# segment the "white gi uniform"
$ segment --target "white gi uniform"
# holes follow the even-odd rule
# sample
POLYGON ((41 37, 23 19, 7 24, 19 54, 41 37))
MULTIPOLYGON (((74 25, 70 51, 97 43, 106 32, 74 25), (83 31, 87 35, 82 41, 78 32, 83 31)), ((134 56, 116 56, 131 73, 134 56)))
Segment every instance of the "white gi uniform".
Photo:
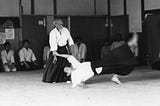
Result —
POLYGON ((27 61, 27 62, 31 62, 36 60, 35 54, 33 52, 29 47, 27 51, 27 49, 23 47, 19 52, 20 62, 27 61))

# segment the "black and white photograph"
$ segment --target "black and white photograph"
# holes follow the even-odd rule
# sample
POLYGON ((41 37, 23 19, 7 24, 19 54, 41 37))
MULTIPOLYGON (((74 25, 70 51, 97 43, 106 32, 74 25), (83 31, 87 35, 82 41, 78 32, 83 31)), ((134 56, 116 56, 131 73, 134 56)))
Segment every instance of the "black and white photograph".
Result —
POLYGON ((160 106, 160 33, 160 0, 0 0, 0 106, 160 106))

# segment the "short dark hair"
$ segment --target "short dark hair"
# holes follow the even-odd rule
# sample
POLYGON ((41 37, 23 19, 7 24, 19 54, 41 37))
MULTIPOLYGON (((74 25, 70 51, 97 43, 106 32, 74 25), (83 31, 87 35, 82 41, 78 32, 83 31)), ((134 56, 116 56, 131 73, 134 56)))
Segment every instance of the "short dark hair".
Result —
POLYGON ((122 34, 121 33, 117 33, 115 36, 115 40, 118 41, 122 40, 122 34))
POLYGON ((77 36, 76 39, 77 42, 78 40, 81 41, 82 40, 80 36, 77 36))
POLYGON ((134 32, 130 32, 127 37, 127 41, 128 41, 132 38, 135 33, 134 32))
POLYGON ((4 45, 4 47, 8 46, 12 46, 11 45, 7 40, 3 45, 4 45))
POLYGON ((22 44, 26 43, 26 42, 30 44, 29 40, 23 40, 22 44))

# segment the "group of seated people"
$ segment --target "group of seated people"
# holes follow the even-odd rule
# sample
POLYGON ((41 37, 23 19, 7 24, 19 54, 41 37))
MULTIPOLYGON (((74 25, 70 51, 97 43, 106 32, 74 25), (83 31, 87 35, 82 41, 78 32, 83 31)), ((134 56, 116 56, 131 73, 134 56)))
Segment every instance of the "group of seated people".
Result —
MULTIPOLYGON (((28 40, 24 40, 22 43, 22 47, 21 48, 18 52, 18 59, 16 59, 19 62, 15 62, 15 56, 14 50, 11 49, 11 45, 10 42, 6 41, 3 45, 3 49, 4 48, 1 52, 1 57, 2 67, 5 72, 10 72, 19 70, 20 71, 24 71, 37 69, 39 66, 38 62, 37 61, 36 57, 32 49, 29 47, 30 43, 28 40)), ((80 37, 77 37, 76 40, 76 42, 74 46, 74 52, 73 54, 76 59, 81 62, 84 62, 86 57, 87 48, 86 45, 82 42, 80 37)), ((43 68, 45 68, 48 60, 49 58, 50 49, 49 45, 48 45, 44 47, 43 52, 43 68)))
POLYGON ((18 71, 32 70, 37 68, 38 67, 38 63, 36 62, 37 60, 34 53, 30 47, 29 49, 29 44, 31 43, 27 40, 24 40, 22 44, 23 44, 22 48, 18 51, 18 58, 20 59, 16 59, 17 60, 19 61, 17 62, 15 62, 15 58, 15 56, 14 52, 11 48, 11 46, 10 42, 7 41, 3 44, 4 48, 1 52, 1 59, 3 70, 7 72, 15 71, 20 70, 18 71), (16 64, 17 63, 19 64, 16 64))
MULTIPOLYGON (((102 45, 101 54, 101 59, 105 57, 110 51, 116 48, 117 48, 122 45, 126 43, 124 42, 126 41, 122 40, 122 35, 119 33, 118 32, 115 36, 114 40, 112 41, 114 42, 108 43, 110 42, 105 42, 103 46, 102 45)), ((136 57, 137 55, 138 57, 138 45, 134 45, 136 46, 133 46, 130 48, 136 57)), ((137 33, 130 33, 128 37, 128 39, 129 39, 135 35, 137 35, 137 33)))

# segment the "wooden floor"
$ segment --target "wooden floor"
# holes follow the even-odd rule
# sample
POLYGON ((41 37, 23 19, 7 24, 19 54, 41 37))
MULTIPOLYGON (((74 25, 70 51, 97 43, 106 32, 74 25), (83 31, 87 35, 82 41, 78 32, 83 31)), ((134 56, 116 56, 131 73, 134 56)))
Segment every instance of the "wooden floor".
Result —
POLYGON ((13 72, 9 73, 3 72, 0 73, 0 106, 160 106, 160 71, 152 70, 147 67, 139 67, 134 70, 130 75, 120 78, 124 84, 118 85, 110 81, 111 75, 107 75, 95 77, 89 80, 86 88, 82 88, 76 89, 71 88, 71 84, 63 83, 53 83, 55 84, 42 83, 41 81, 43 70, 39 70, 28 72, 13 72))

